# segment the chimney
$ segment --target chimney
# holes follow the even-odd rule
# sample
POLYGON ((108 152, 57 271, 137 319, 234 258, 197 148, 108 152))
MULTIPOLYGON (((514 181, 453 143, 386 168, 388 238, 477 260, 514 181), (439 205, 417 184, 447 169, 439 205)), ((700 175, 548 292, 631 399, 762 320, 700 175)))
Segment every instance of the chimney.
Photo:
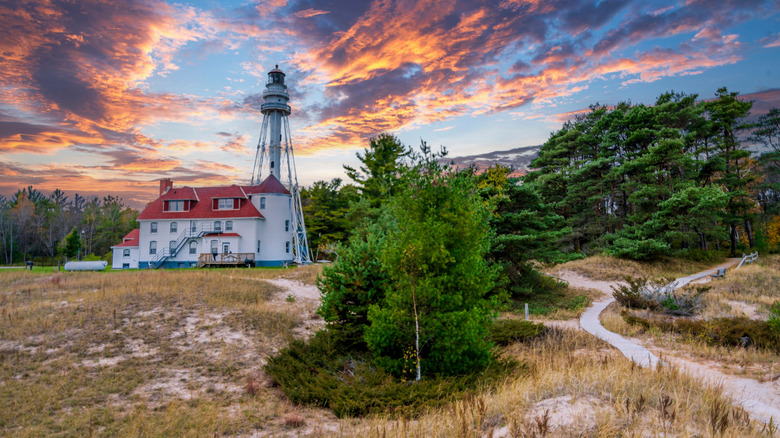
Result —
POLYGON ((169 178, 162 178, 164 179, 160 179, 160 196, 161 196, 166 193, 166 192, 172 188, 173 184, 172 180, 169 178))

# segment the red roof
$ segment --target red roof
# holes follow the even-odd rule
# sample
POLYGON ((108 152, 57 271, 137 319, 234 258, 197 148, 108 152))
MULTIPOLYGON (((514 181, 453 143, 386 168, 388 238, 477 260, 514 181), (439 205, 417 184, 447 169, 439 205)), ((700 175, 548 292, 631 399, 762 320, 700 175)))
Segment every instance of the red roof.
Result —
POLYGON ((189 187, 172 188, 150 203, 146 207, 138 216, 138 220, 171 219, 209 219, 232 218, 264 218, 261 214, 248 199, 250 194, 276 193, 289 195, 291 193, 272 175, 258 185, 254 186, 202 187, 195 188, 189 187), (189 211, 163 212, 163 203, 170 200, 188 200, 193 201, 189 211), (239 209, 223 210, 212 209, 213 199, 228 198, 241 199, 239 209))
POLYGON ((279 181, 275 176, 271 175, 260 184, 256 186, 244 186, 243 188, 247 195, 263 193, 276 193, 285 194, 289 195, 290 193, 279 181))
POLYGON ((199 200, 195 189, 191 187, 183 187, 179 188, 171 188, 164 194, 160 198, 164 200, 199 200))
POLYGON ((203 237, 212 237, 216 236, 225 237, 242 237, 237 233, 207 233, 209 234, 204 234, 203 237))
POLYGON ((125 236, 122 243, 112 246, 113 247, 139 247, 139 241, 140 229, 134 229, 125 236))

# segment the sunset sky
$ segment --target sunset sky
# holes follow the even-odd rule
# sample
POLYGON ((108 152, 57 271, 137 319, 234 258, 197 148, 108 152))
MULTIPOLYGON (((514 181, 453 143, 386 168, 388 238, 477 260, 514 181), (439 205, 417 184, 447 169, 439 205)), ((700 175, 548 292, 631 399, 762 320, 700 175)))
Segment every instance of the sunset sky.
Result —
POLYGON ((468 1, 269 0, 247 1, 2 0, 0 10, 0 194, 8 196, 29 184, 46 193, 58 187, 70 195, 117 195, 136 208, 155 198, 160 177, 171 177, 176 185, 211 185, 249 182, 262 116, 259 111, 267 72, 276 64, 286 72, 293 110, 290 118, 300 180, 305 186, 316 180, 343 176, 342 163, 356 164, 355 153, 366 146, 368 137, 381 132, 395 133, 408 145, 418 145, 421 138, 436 146, 445 145, 453 157, 541 144, 561 123, 593 103, 614 104, 622 100, 651 104, 662 91, 686 91, 708 99, 723 85, 755 101, 755 115, 780 105, 780 3, 776 1, 611 1, 589 2, 524 0, 468 1))

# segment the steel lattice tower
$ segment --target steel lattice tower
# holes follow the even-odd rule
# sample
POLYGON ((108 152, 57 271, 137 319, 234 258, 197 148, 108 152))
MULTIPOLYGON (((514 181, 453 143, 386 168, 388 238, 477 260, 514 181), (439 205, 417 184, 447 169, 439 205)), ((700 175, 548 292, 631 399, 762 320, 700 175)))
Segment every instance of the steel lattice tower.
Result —
POLYGON ((273 174, 290 192, 292 196, 291 205, 291 222, 293 233, 293 255, 295 263, 305 264, 312 263, 301 204, 300 195, 288 117, 292 108, 288 105, 289 97, 284 81, 285 75, 277 66, 268 73, 268 80, 263 96, 264 102, 261 107, 263 118, 260 136, 257 147, 252 176, 251 185, 257 185, 273 174))

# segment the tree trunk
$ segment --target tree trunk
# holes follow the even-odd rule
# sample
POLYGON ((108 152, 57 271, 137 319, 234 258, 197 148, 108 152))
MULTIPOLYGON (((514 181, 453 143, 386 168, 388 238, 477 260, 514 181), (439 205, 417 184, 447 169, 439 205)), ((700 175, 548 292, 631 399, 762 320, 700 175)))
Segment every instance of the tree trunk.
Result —
POLYGON ((749 242, 749 245, 750 249, 753 249, 755 244, 754 239, 751 221, 749 219, 745 219, 745 228, 749 242))
POLYGON ((730 235, 731 251, 731 255, 734 257, 738 256, 737 255, 736 249, 737 247, 737 231, 736 226, 732 225, 730 225, 730 235))
POLYGON ((416 337, 415 341, 416 357, 416 373, 417 371, 416 381, 421 381, 421 362, 420 358, 419 337, 419 329, 418 314, 416 304, 416 286, 414 281, 412 281, 413 303, 414 310, 415 316, 415 333, 416 337))

